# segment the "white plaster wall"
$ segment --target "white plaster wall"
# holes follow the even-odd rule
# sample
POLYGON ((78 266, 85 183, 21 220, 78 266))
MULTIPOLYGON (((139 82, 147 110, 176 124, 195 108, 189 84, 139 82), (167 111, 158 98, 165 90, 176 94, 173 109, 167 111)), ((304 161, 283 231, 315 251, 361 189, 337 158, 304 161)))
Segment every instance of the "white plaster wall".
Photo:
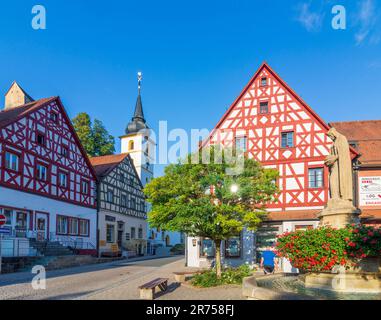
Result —
MULTIPOLYGON (((225 258, 224 256, 225 248, 223 243, 221 250, 222 261, 223 265, 236 267, 245 264, 249 264, 250 266, 254 264, 255 254, 254 237, 254 233, 250 231, 244 231, 242 235, 242 250, 240 258, 225 258)), ((210 258, 200 257, 200 245, 201 245, 199 237, 187 237, 187 262, 188 266, 193 267, 201 267, 201 268, 210 266, 214 262, 214 258, 210 258), (196 246, 193 246, 193 242, 194 238, 196 241, 196 246)))
MULTIPOLYGON (((134 217, 128 216, 113 212, 104 210, 101 210, 98 215, 99 222, 98 223, 98 227, 100 232, 99 235, 99 241, 106 241, 106 224, 113 224, 115 227, 115 236, 114 234, 115 243, 117 243, 118 227, 118 222, 121 221, 124 223, 124 228, 122 242, 124 246, 128 242, 126 239, 126 233, 131 233, 131 227, 135 227, 136 233, 136 238, 131 240, 142 240, 146 241, 147 237, 147 224, 146 220, 141 219, 134 217), (115 217, 115 222, 105 221, 105 215, 115 217), (138 229, 141 227, 143 230, 143 235, 142 239, 138 239, 138 229)), ((107 243, 106 246, 100 246, 100 251, 109 251, 111 248, 111 243, 107 243)))
MULTIPOLYGON (((79 218, 82 218, 90 220, 90 237, 85 237, 69 236, 70 238, 83 239, 84 242, 91 242, 96 247, 96 229, 97 213, 96 209, 76 205, 69 203, 48 198, 3 187, 0 186, 0 205, 8 206, 27 210, 47 212, 49 213, 49 232, 55 235, 56 233, 56 215, 62 215, 79 218)), ((62 236, 57 236, 57 238, 65 240, 68 237, 62 236)))

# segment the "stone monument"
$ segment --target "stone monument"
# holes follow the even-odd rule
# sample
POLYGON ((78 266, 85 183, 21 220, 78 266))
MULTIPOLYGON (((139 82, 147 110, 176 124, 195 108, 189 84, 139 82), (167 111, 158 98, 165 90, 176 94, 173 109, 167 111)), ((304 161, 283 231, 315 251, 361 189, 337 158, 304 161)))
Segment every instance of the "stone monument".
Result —
POLYGON ((331 128, 327 134, 333 142, 330 153, 325 160, 325 164, 329 167, 329 185, 330 195, 326 208, 319 214, 320 224, 321 226, 328 225, 338 228, 342 228, 351 223, 358 223, 359 221, 358 217, 361 211, 353 206, 353 182, 352 163, 350 155, 350 148, 346 137, 338 132, 335 128, 331 128))
MULTIPOLYGON (((330 225, 331 227, 342 228, 351 223, 359 223, 359 218, 360 210, 353 205, 353 185, 352 164, 350 156, 350 149, 347 139, 335 129, 331 128, 327 134, 333 142, 330 152, 324 163, 329 167, 329 174, 330 198, 326 206, 319 215, 320 221, 320 226, 330 225)), ((364 258, 355 267, 351 267, 347 269, 341 266, 336 266, 331 272, 309 273, 305 278, 305 283, 306 287, 330 290, 339 292, 372 293, 377 293, 381 292, 381 258, 364 258)))

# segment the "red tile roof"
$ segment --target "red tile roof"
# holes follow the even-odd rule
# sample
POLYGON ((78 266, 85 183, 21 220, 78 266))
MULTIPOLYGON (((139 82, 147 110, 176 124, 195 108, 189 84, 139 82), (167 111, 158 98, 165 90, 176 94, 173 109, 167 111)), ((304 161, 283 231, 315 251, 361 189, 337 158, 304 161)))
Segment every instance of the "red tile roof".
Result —
POLYGON ((109 173, 120 163, 129 155, 126 153, 123 154, 119 154, 109 155, 96 157, 92 157, 91 156, 90 161, 95 171, 98 178, 105 176, 109 173))
MULTIPOLYGON (((268 217, 267 215, 266 221, 290 221, 313 220, 318 220, 317 215, 323 210, 288 210, 290 211, 269 212, 268 217)), ((370 220, 381 220, 381 209, 362 209, 360 216, 361 219, 370 220)))
POLYGON ((55 96, 48 98, 44 98, 16 107, 5 110, 0 110, 0 128, 4 127, 12 123, 17 121, 21 118, 54 101, 62 108, 63 114, 67 121, 76 141, 87 164, 95 180, 96 178, 96 174, 90 162, 86 152, 83 147, 70 119, 67 114, 65 109, 62 104, 60 97, 55 96))
POLYGON ((11 123, 18 120, 20 118, 27 115, 29 113, 58 98, 59 97, 52 97, 48 98, 45 98, 34 101, 27 104, 16 107, 9 109, 0 111, 0 128, 6 126, 11 123))
POLYGON ((370 120, 368 121, 359 121, 337 122, 330 123, 330 125, 334 127, 341 133, 345 135, 349 141, 353 141, 357 143, 356 149, 360 154, 359 161, 363 164, 381 164, 381 120, 370 120))
POLYGON ((317 220, 317 214, 323 210, 288 210, 290 211, 285 211, 269 212, 268 216, 267 216, 266 220, 271 221, 287 221, 285 220, 291 221, 296 220, 294 221, 307 220, 317 220))
POLYGON ((381 219, 381 209, 363 209, 361 214, 360 217, 364 219, 371 220, 376 220, 381 219))

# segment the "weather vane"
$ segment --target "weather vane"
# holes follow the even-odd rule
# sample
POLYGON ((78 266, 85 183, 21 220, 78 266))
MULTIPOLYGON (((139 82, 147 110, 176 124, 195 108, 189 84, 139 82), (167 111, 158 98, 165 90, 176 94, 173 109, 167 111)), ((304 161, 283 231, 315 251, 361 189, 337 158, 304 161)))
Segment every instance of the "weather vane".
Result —
POLYGON ((138 91, 140 95, 141 88, 142 74, 143 73, 139 71, 137 74, 138 78, 138 91))

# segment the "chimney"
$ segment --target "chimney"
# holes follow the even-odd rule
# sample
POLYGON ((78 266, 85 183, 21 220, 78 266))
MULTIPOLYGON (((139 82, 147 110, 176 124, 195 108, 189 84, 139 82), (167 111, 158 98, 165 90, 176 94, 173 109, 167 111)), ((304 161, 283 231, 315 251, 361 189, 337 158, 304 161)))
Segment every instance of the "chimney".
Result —
POLYGON ((11 86, 9 90, 7 92, 5 96, 5 110, 6 110, 20 106, 28 103, 34 101, 19 85, 16 81, 14 81, 11 86))

